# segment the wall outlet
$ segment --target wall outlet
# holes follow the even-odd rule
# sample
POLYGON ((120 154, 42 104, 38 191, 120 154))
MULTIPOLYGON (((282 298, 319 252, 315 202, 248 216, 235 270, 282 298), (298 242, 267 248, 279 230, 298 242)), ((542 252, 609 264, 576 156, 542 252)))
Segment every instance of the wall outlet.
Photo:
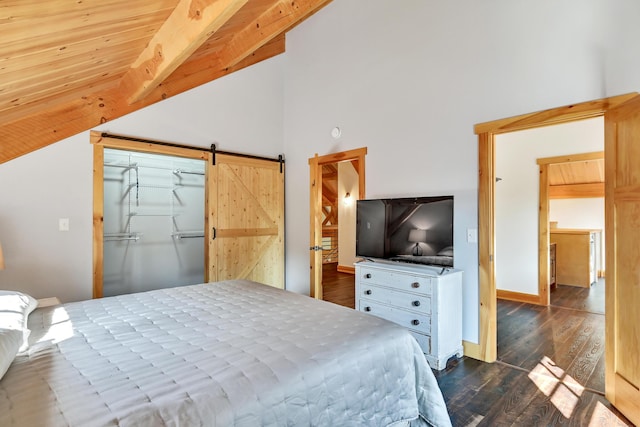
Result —
POLYGON ((64 232, 69 231, 69 218, 59 218, 59 231, 60 231, 64 232))
POLYGON ((478 241, 478 230, 476 229, 467 229, 467 242, 470 243, 477 243, 478 241))

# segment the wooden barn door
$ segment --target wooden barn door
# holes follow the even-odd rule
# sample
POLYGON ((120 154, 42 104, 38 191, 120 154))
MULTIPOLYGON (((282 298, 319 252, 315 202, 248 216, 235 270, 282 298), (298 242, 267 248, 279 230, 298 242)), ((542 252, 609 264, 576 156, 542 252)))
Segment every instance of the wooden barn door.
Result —
POLYGON ((215 165, 209 164, 209 186, 208 197, 209 213, 208 224, 210 236, 209 241, 209 259, 208 278, 210 282, 231 279, 247 279, 284 289, 284 164, 275 161, 258 159, 222 154, 215 154, 215 165))
POLYGON ((640 238, 640 95, 629 101, 605 112, 605 212, 606 234, 606 306, 605 310, 606 336, 606 389, 606 398, 614 405, 634 424, 640 425, 640 238))

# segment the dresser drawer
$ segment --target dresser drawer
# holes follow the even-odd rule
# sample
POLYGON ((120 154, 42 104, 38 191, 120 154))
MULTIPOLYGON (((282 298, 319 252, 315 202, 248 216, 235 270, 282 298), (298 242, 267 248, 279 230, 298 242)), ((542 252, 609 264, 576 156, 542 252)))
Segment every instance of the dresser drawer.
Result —
POLYGON ((369 283, 385 286, 390 286, 396 289, 401 290, 430 295, 432 292, 431 278, 427 277, 415 276, 404 274, 399 274, 392 272, 379 270, 372 268, 360 268, 360 274, 357 278, 360 284, 364 286, 369 283))
POLYGON ((424 354, 430 354, 431 352, 431 336, 418 333, 413 331, 409 331, 414 338, 415 338, 422 350, 424 354))
POLYGON ((409 293, 382 287, 364 282, 359 288, 359 297, 365 299, 371 300, 398 307, 407 310, 413 310, 425 314, 431 314, 431 297, 427 295, 409 293))
POLYGON ((404 310, 388 306, 371 300, 361 299, 359 302, 358 310, 370 314, 386 319, 412 330, 426 334, 431 334, 431 317, 428 315, 412 312, 408 312, 404 310))

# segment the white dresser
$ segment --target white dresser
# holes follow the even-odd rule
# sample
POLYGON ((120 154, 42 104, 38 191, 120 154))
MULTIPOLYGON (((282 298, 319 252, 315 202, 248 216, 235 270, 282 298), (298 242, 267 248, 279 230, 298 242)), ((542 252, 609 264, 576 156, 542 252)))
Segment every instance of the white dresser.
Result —
POLYGON ((435 267, 380 261, 363 261, 355 264, 356 276, 356 309, 391 321, 406 327, 416 339, 421 347, 429 364, 433 369, 440 370, 445 368, 448 359, 453 356, 461 357, 463 353, 462 340, 462 271, 453 269, 445 270, 435 267))

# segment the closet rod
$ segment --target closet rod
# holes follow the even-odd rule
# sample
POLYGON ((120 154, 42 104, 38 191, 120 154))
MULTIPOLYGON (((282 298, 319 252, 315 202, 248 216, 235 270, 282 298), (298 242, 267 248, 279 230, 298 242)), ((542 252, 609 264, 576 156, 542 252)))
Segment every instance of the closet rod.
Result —
POLYGON ((280 171, 282 174, 283 165, 285 161, 284 159, 284 155, 279 155, 278 158, 272 158, 254 155, 217 150, 215 144, 211 144, 209 151, 203 147, 199 147, 174 143, 157 141, 139 138, 124 136, 111 134, 104 132, 100 134, 104 138, 111 138, 136 142, 147 143, 177 148, 181 148, 200 151, 207 151, 212 153, 212 162, 215 166, 215 156, 217 153, 227 155, 246 158, 276 162, 280 164, 280 171))

